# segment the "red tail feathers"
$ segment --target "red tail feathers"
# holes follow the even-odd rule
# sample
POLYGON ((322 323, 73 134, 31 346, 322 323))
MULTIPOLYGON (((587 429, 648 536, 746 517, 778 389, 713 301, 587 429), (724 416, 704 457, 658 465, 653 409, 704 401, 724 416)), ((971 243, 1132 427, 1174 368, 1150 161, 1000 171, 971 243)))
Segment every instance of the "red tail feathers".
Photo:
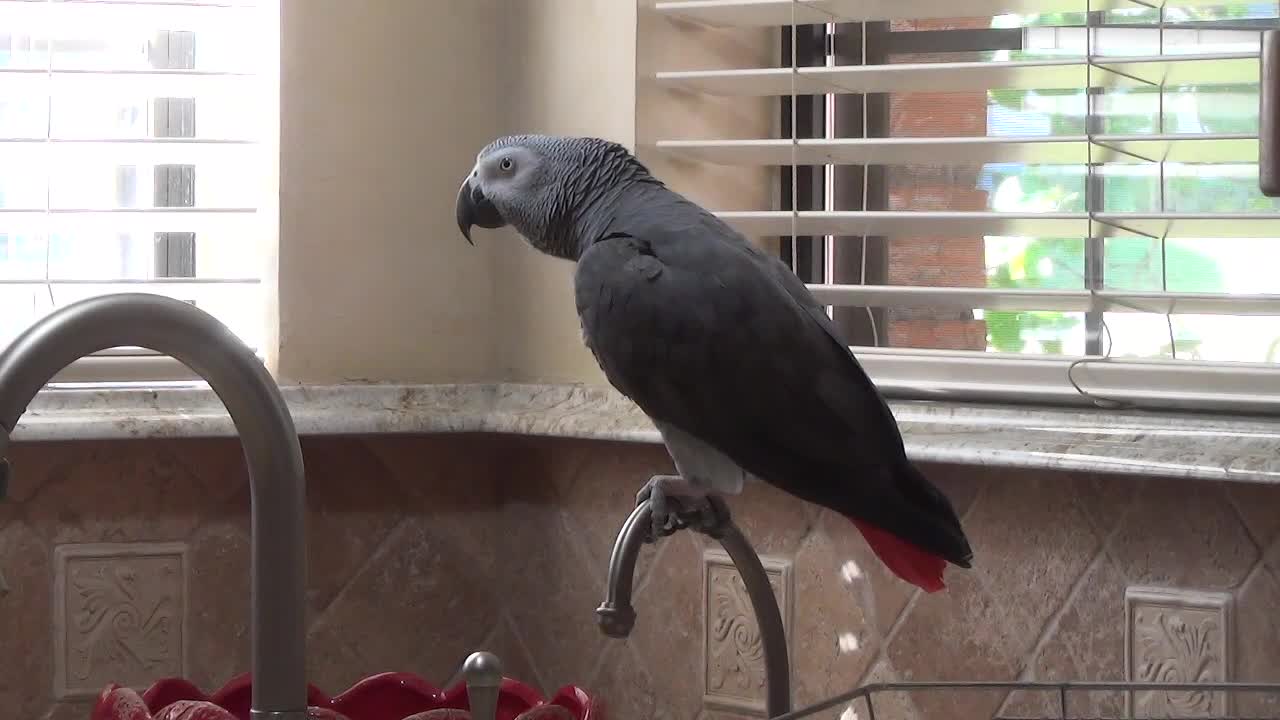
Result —
POLYGON ((944 589, 943 572, 947 563, 943 558, 926 552, 886 531, 853 518, 849 518, 859 530, 873 551, 892 572, 905 581, 918 586, 930 593, 944 589))

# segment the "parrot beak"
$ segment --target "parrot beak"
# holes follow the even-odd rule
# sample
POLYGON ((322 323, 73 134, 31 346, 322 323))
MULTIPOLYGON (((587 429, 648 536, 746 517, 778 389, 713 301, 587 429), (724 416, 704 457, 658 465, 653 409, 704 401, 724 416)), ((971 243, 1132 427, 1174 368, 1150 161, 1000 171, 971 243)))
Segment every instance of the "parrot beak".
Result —
POLYGON ((472 186, 470 176, 462 184, 459 190, 456 205, 456 219, 460 230, 468 242, 474 246, 470 233, 471 227, 476 226, 491 229, 503 227, 506 223, 492 203, 483 193, 479 187, 472 186))

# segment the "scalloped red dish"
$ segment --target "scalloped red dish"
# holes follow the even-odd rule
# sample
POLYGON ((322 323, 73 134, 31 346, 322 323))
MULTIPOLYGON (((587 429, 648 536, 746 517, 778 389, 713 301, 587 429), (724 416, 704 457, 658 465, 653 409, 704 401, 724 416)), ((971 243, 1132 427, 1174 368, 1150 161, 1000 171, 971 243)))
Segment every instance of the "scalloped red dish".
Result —
MULTIPOLYGON (((309 716, 315 720, 464 720, 468 702, 465 684, 460 682, 443 691, 412 674, 388 672, 364 678, 342 693, 331 697, 308 684, 309 716)), ((166 678, 157 681, 140 695, 131 689, 111 684, 100 693, 91 714, 91 720, 250 720, 251 678, 248 673, 236 677, 209 696, 189 681, 179 678, 166 678)), ((496 720, 605 720, 601 707, 585 691, 575 686, 565 686, 548 700, 532 687, 513 679, 504 678, 500 691, 496 720)))

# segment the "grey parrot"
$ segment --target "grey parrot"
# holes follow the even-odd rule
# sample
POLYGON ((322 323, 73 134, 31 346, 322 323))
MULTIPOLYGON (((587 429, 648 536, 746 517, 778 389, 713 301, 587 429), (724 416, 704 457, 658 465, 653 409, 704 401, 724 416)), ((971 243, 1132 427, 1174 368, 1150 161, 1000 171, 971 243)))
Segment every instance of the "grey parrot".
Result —
POLYGON ((791 495, 843 515, 855 525, 878 558, 898 577, 931 593, 942 589, 946 563, 969 569, 973 553, 951 501, 910 463, 893 414, 825 313, 800 279, 781 260, 765 253, 716 216, 664 185, 625 146, 599 138, 528 135, 503 136, 483 148, 457 193, 456 220, 469 244, 473 226, 491 229, 510 226, 538 251, 575 263, 574 292, 583 338, 609 382, 643 411, 657 427, 679 475, 652 477, 636 497, 651 502, 655 536, 669 532, 692 507, 708 524, 725 511, 724 497, 741 493, 748 473, 791 495))

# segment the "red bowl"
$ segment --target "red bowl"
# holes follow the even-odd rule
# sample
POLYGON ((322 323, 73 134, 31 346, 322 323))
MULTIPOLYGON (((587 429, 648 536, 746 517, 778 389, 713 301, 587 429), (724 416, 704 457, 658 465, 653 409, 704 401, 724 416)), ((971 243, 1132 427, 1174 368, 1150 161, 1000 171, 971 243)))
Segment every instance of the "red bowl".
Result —
MULTIPOLYGON (((462 681, 443 691, 412 674, 388 672, 364 678, 342 693, 332 697, 308 684, 308 715, 314 720, 454 720, 455 715, 447 710, 469 710, 466 686, 462 681)), ((110 684, 100 693, 91 713, 91 720, 250 720, 251 678, 248 673, 236 677, 209 696, 189 681, 179 678, 166 678, 157 681, 140 695, 131 689, 110 684)), ((516 680, 504 677, 500 690, 496 720, 605 720, 601 707, 585 691, 575 686, 564 686, 551 699, 544 699, 536 689, 516 680)))

